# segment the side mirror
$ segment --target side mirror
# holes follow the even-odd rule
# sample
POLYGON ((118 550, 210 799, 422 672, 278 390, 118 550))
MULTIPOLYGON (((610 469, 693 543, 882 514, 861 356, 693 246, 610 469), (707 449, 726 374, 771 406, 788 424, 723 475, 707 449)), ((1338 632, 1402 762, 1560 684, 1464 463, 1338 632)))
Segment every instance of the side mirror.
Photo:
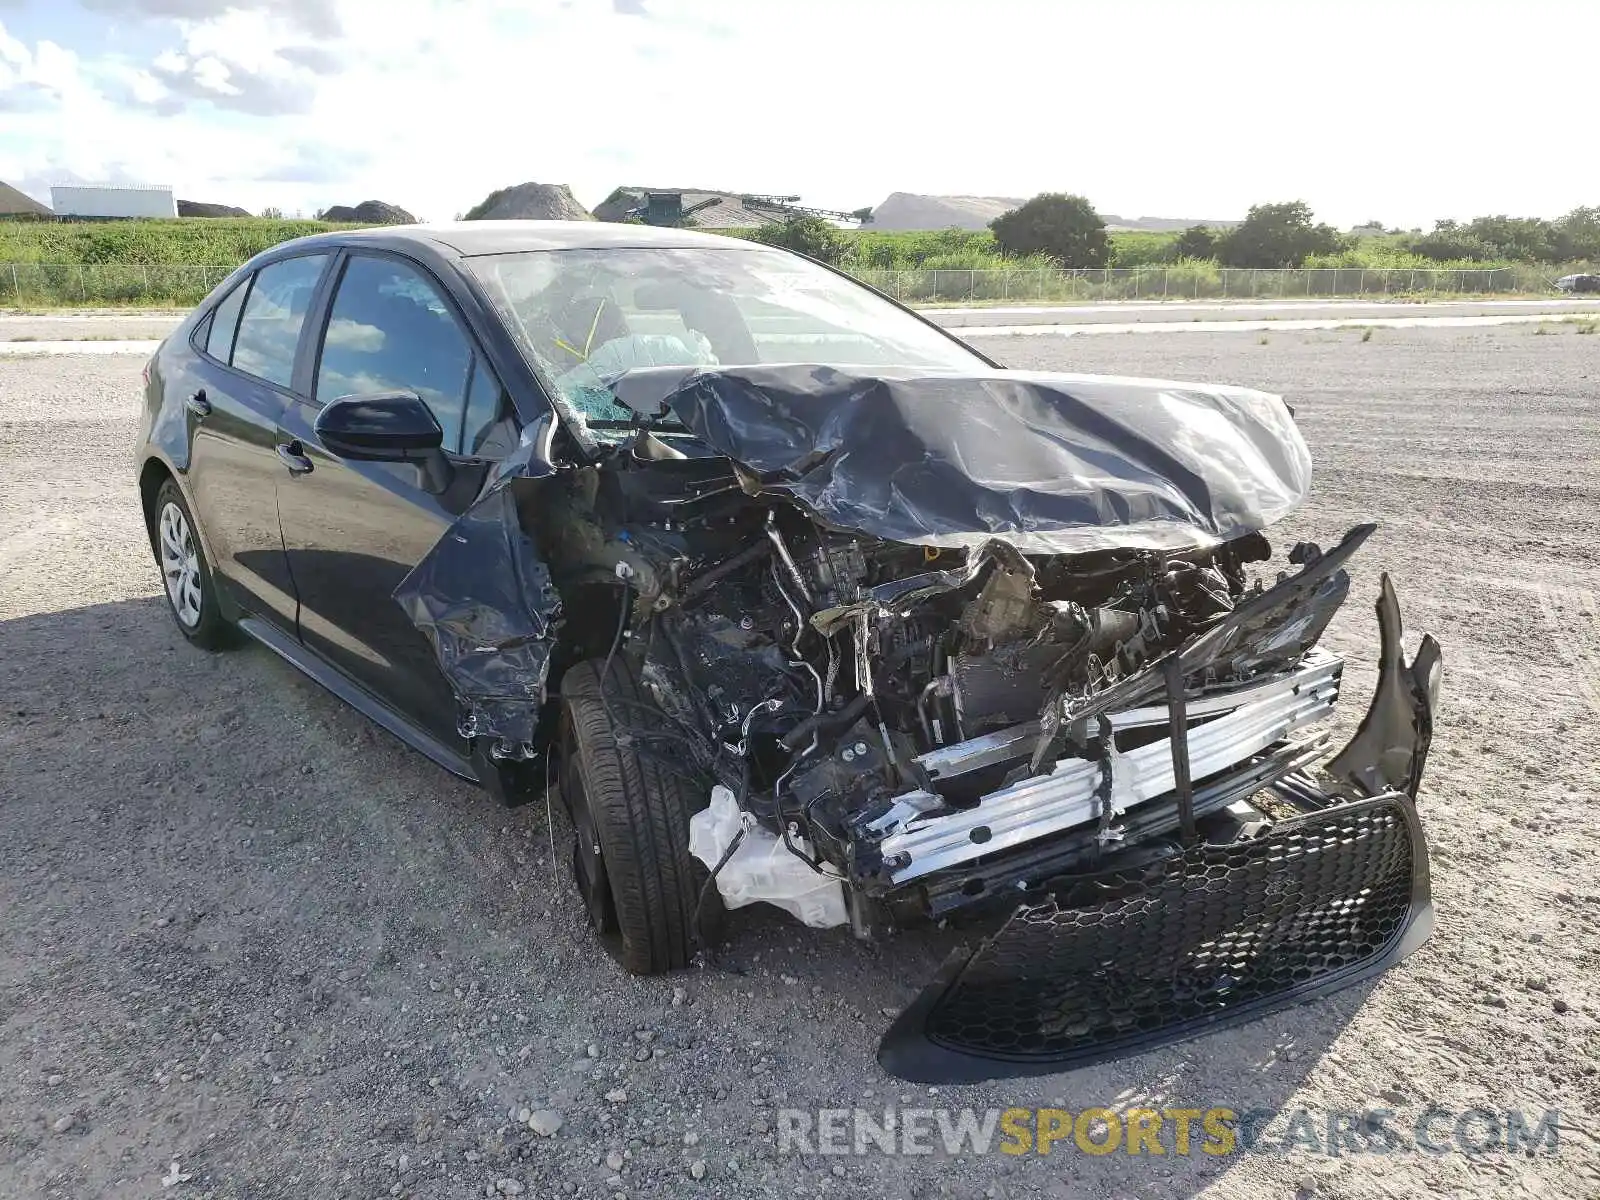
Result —
POLYGON ((337 457, 361 461, 404 461, 441 447, 443 435, 436 418, 416 394, 407 392, 388 392, 340 397, 326 405, 315 419, 315 429, 322 446, 337 457))
POLYGON ((329 402, 318 415, 313 426, 322 447, 337 458, 354 461, 411 462, 420 468, 425 489, 437 493, 447 487, 452 469, 442 450, 443 431, 432 413, 416 393, 399 391, 345 396, 329 402))

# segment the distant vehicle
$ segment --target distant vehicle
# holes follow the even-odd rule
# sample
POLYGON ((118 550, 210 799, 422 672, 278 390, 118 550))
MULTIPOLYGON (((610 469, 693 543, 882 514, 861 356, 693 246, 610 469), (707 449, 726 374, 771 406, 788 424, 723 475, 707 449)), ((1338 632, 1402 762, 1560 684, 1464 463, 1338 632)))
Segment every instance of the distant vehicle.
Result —
POLYGON ((1600 293, 1600 273, 1576 273, 1559 278, 1554 285, 1561 291, 1567 293, 1600 293))

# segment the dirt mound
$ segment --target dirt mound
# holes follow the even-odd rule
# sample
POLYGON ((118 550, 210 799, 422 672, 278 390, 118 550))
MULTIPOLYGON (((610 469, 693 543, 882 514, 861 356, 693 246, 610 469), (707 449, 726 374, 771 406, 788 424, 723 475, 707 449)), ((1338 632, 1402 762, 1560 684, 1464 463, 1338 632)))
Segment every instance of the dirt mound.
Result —
POLYGON ((466 220, 515 219, 544 220, 593 220, 592 216, 574 197, 568 185, 554 185, 526 182, 491 192, 484 200, 466 213, 466 220))
POLYGON ((873 210, 873 218, 867 228, 888 231, 941 230, 953 227, 971 230, 983 230, 997 217, 1023 204, 1021 199, 993 197, 924 195, 895 192, 873 210))
POLYGON ((253 215, 243 208, 223 204, 177 199, 176 204, 178 217, 230 218, 235 217, 249 217, 253 215))
POLYGON ((1240 223, 1237 219, 1220 219, 1149 217, 1125 218, 1117 215, 1100 213, 1108 229, 1112 231, 1177 232, 1200 224, 1215 229, 1232 229, 1240 223))
POLYGON ((417 218, 398 206, 379 201, 364 201, 353 207, 335 205, 323 211, 321 219, 332 222, 375 224, 403 224, 416 223, 417 218))
MULTIPOLYGON (((1021 199, 959 195, 941 196, 895 192, 873 211, 873 218, 868 228, 887 231, 928 231, 954 227, 969 230, 984 230, 997 217, 1022 205, 1021 199)), ((1102 213, 1101 218, 1111 230, 1178 231, 1199 223, 1220 228, 1232 228, 1239 223, 1235 220, 1205 220, 1190 218, 1145 217, 1129 218, 1102 213)))
POLYGON ((758 197, 710 190, 624 186, 614 190, 593 212, 594 219, 609 222, 622 222, 643 209, 645 223, 662 225, 681 224, 687 227, 713 229, 754 228, 786 219, 791 213, 782 203, 764 202, 758 197))

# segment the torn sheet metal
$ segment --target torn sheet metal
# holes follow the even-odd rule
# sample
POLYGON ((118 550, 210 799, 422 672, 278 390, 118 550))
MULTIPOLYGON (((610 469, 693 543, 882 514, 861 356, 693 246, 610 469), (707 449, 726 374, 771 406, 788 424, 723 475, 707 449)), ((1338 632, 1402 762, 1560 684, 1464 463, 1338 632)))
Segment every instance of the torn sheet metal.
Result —
POLYGON ((560 604, 548 567, 520 523, 517 491, 550 471, 537 443, 549 431, 541 425, 526 429, 521 447, 493 473, 478 497, 396 589, 392 596, 432 645, 440 667, 463 708, 458 730, 463 737, 486 739, 494 758, 532 758, 560 604))
POLYGON ((701 371, 685 380, 662 402, 699 440, 759 475, 762 488, 793 497, 826 524, 897 542, 945 548, 976 547, 996 538, 1030 554, 1075 553, 1103 549, 1193 550, 1259 531, 1297 507, 1309 490, 1312 463, 1306 446, 1281 398, 1250 389, 1144 380, 996 370, 988 374, 845 370, 824 366, 775 365, 701 371))
POLYGON ((1442 671, 1442 650, 1432 635, 1424 635, 1411 664, 1405 662, 1402 644, 1402 621, 1397 597, 1388 573, 1383 574, 1376 609, 1381 636, 1379 677, 1370 706, 1349 744, 1328 765, 1329 773, 1351 783, 1369 796, 1388 791, 1402 791, 1415 799, 1432 740, 1433 716, 1437 707, 1442 671))

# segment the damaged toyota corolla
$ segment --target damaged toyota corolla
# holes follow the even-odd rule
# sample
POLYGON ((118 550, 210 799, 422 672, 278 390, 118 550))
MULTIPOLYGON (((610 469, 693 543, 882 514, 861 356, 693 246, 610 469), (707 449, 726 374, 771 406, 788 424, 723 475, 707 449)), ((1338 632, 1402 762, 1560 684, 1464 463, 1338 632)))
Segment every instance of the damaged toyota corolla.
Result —
POLYGON ((435 760, 513 803, 549 795, 570 817, 575 884, 594 926, 632 972, 680 969, 713 940, 726 909, 763 901, 814 927, 847 926, 859 937, 944 922, 971 936, 885 1035, 879 1058, 892 1074, 928 1082, 1058 1070, 1200 1032, 1351 983, 1405 956, 1432 928, 1426 852, 1415 803, 1440 682, 1440 649, 1430 636, 1406 659, 1395 591, 1384 575, 1376 605, 1380 649, 1376 694, 1348 745, 1334 753, 1325 729, 1340 694, 1342 660, 1318 641, 1350 590, 1346 564, 1374 531, 1364 524, 1328 549, 1300 542, 1268 582, 1266 529, 1306 498, 1311 456, 1283 400, 1248 388, 1005 370, 918 316, 831 270, 782 251, 709 235, 605 224, 512 222, 365 231, 291 242, 243 266, 161 347, 149 368, 140 480, 150 538, 180 630, 213 647, 237 628, 264 643, 435 760))

